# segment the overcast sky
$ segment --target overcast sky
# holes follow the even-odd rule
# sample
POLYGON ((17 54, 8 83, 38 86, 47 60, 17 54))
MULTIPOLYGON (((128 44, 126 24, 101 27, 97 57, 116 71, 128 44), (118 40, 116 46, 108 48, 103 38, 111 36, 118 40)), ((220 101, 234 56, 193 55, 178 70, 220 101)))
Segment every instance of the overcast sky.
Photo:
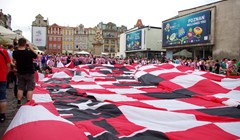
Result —
POLYGON ((133 27, 136 23, 138 19, 142 19, 143 24, 152 26, 161 27, 162 21, 177 15, 178 11, 218 1, 220 0, 0 0, 0 9, 2 9, 4 14, 10 14, 12 17, 12 23, 11 25, 13 30, 19 29, 23 31, 24 36, 31 41, 31 25, 37 15, 40 14, 45 18, 43 19, 49 19, 49 24, 57 23, 58 25, 65 26, 71 26, 75 27, 80 24, 82 24, 86 27, 94 27, 100 22, 106 23, 111 22, 115 23, 118 26, 124 25, 128 27, 128 29, 133 27))

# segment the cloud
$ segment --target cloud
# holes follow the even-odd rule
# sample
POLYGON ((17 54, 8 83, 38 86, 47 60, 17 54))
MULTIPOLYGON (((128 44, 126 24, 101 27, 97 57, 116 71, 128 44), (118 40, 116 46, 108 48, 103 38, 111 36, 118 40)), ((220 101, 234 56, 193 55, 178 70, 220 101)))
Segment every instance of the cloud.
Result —
POLYGON ((219 1, 217 0, 160 0, 113 0, 85 0, 81 1, 77 0, 69 0, 65 1, 53 0, 11 0, 6 0, 3 2, 1 1, 0 9, 3 9, 3 13, 12 15, 12 27, 14 30, 19 29, 23 31, 23 35, 31 41, 31 25, 37 15, 40 14, 45 18, 43 19, 49 19, 49 24, 57 23, 58 25, 65 26, 76 26, 82 24, 86 27, 94 27, 100 22, 106 23, 111 22, 115 23, 118 26, 124 25, 131 29, 135 25, 138 19, 142 19, 143 24, 152 26, 161 27, 162 21, 177 15, 178 11, 186 9, 191 8, 212 2, 219 1))

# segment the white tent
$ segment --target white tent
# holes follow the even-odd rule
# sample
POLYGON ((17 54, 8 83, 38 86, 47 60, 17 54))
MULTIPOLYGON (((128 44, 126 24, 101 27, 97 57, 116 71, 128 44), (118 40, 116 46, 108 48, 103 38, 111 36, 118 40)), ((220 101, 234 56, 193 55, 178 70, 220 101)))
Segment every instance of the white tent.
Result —
POLYGON ((0 26, 0 35, 3 36, 16 36, 17 34, 9 29, 6 28, 2 26, 0 26))
POLYGON ((186 57, 192 57, 192 53, 188 51, 185 49, 182 50, 173 54, 173 56, 177 56, 186 57))
POLYGON ((86 51, 80 51, 73 53, 76 54, 80 54, 85 55, 89 55, 90 53, 86 51))
POLYGON ((2 26, 0 26, 0 40, 3 41, 4 41, 8 44, 13 44, 13 40, 19 36, 14 32, 9 29, 6 28, 2 26))

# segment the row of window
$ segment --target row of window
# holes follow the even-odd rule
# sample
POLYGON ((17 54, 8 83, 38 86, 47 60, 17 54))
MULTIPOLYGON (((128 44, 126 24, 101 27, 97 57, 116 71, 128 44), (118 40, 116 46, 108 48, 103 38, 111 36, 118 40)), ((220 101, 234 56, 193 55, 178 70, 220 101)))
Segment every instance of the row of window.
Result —
POLYGON ((49 44, 49 49, 61 49, 61 45, 59 44, 49 44))
POLYGON ((49 41, 61 41, 61 37, 49 37, 49 41))
MULTIPOLYGON (((49 37, 49 41, 61 41, 61 37, 49 37)), ((85 38, 80 38, 76 37, 75 40, 76 41, 80 40, 80 42, 87 42, 87 38, 83 37, 85 38)), ((63 41, 73 41, 73 37, 65 37, 64 36, 63 41)))
POLYGON ((109 44, 115 44, 115 40, 114 39, 112 40, 104 40, 105 45, 106 44, 107 44, 111 43, 109 44))

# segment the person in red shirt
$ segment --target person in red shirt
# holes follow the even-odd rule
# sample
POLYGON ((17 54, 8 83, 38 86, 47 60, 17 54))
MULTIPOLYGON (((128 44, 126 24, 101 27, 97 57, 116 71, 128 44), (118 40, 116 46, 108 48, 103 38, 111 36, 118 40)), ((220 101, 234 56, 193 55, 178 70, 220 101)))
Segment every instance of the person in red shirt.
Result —
POLYGON ((7 75, 10 69, 10 66, 11 60, 6 49, 5 50, 1 44, 0 47, 0 122, 4 122, 6 118, 5 114, 7 107, 6 91, 7 81, 7 75))

